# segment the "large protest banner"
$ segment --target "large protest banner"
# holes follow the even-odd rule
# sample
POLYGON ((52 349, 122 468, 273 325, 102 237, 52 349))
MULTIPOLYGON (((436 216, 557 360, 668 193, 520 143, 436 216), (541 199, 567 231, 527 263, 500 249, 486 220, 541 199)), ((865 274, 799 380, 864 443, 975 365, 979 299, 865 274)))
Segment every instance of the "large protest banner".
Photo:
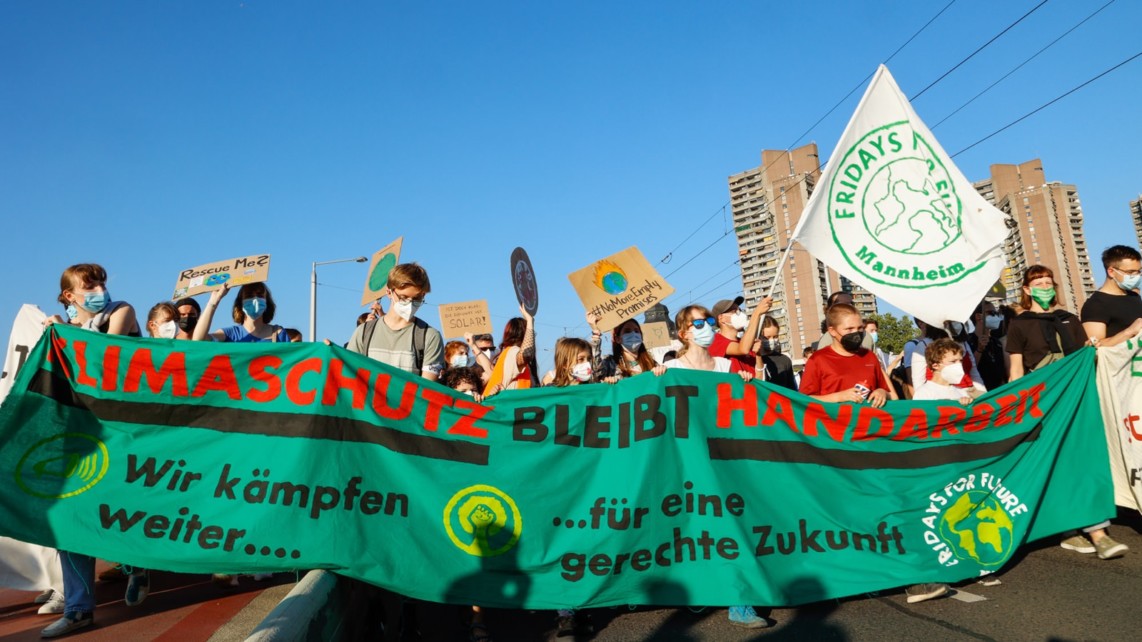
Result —
POLYGON ((1098 349, 1097 380, 1107 441, 1116 504, 1142 511, 1142 336, 1115 346, 1098 349))
POLYGON ((965 320, 996 281, 1005 265, 1003 244, 1008 233, 1003 214, 984 199, 958 169, 910 105, 884 65, 879 66, 817 183, 792 236, 819 260, 861 286, 930 325, 965 320))
MULTIPOLYGON (((7 538, 0 536, 0 587, 29 591, 40 590, 50 587, 62 590, 62 573, 57 552, 52 549, 7 538)), ((17 315, 8 341, 0 383, 0 404, 11 388, 17 374, 26 362, 33 348, 43 334, 43 323, 48 316, 35 305, 24 304, 17 315)))
POLYGON ((108 336, 56 327, 35 349, 0 414, 0 473, 15 482, 0 486, 0 534, 149 568, 204 572, 326 568, 419 598, 453 603, 548 608, 638 604, 796 604, 927 581, 957 581, 1000 568, 1024 542, 1100 521, 1115 512, 1094 379, 1093 349, 1086 349, 982 397, 968 408, 951 402, 890 402, 885 408, 823 403, 778 388, 716 373, 672 371, 601 385, 503 392, 482 404, 353 353, 321 344, 211 344, 108 336))

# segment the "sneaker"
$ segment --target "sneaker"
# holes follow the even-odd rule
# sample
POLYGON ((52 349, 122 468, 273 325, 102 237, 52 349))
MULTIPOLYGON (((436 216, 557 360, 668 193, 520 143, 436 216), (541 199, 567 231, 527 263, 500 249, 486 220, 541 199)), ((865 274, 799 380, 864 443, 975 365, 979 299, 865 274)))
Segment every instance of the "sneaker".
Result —
POLYGON ((1092 554, 1097 552, 1096 546, 1089 541, 1084 535, 1075 535, 1064 540, 1060 544, 1061 548, 1084 554, 1092 554))
POLYGON ((728 611, 728 618, 730 623, 739 627, 753 629, 767 628, 772 624, 766 619, 758 615, 752 606, 731 606, 728 611))
POLYGON ((47 602, 43 603, 38 610, 37 613, 41 615, 57 614, 61 614, 65 612, 65 600, 63 594, 58 592, 53 591, 47 602))
POLYGON ((1097 554, 1100 559, 1107 560, 1123 556, 1129 550, 1127 545, 1117 542, 1106 535, 1093 544, 1097 550, 1097 554))
POLYGON ((62 636, 84 627, 90 626, 93 622, 93 613, 89 611, 87 612, 76 612, 66 613, 58 620, 41 631, 41 638, 52 638, 62 636))
POLYGON ((989 587, 1001 585, 1002 581, 997 577, 990 575, 988 575, 983 577, 978 580, 978 584, 989 587))
POLYGON ((122 565, 118 563, 114 563, 111 567, 99 573, 98 580, 101 582, 111 583, 121 581, 125 579, 126 575, 122 565))
POLYGON ((55 592, 53 588, 48 588, 43 591, 33 599, 33 604, 42 604, 48 602, 51 598, 55 592))
POLYGON ((907 587, 905 591, 907 598, 906 600, 908 604, 921 602, 943 596, 949 593, 949 585, 941 583, 926 583, 907 587))
POLYGON ((149 593, 149 573, 145 570, 138 570, 130 575, 129 577, 124 599, 126 606, 137 606, 145 600, 149 593))

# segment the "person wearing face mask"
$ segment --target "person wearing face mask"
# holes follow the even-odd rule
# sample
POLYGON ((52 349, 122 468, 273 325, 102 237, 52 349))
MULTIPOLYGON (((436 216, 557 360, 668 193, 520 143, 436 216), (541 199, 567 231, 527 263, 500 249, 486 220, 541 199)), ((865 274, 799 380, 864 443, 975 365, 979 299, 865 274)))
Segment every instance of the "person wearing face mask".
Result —
POLYGON ((613 329, 610 336, 611 354, 603 355, 602 334, 597 324, 598 316, 588 311, 586 320, 591 330, 590 344, 592 349, 592 361, 596 379, 604 383, 615 383, 622 379, 646 372, 650 372, 660 367, 644 344, 641 327, 637 320, 629 319, 613 329))
POLYGON ((269 288, 263 283, 250 283, 240 287, 232 305, 231 316, 236 325, 225 327, 211 332, 210 327, 219 304, 231 288, 225 285, 213 291, 192 333, 192 339, 197 341, 208 340, 223 342, 288 342, 289 338, 284 328, 271 324, 276 311, 276 306, 269 288))
POLYGON ((746 315, 740 308, 745 299, 739 295, 732 300, 720 300, 713 306, 712 313, 718 322, 717 334, 709 348, 709 353, 715 357, 724 357, 738 362, 740 368, 755 371, 757 367, 756 352, 757 341, 762 317, 771 307, 772 299, 768 298, 762 299, 750 315, 746 315))
POLYGON ((1136 249, 1118 244, 1105 250, 1101 255, 1106 277, 1101 287, 1090 296, 1082 308, 1080 317, 1087 335, 1100 346, 1107 347, 1117 345, 1142 333, 1142 299, 1138 291, 1142 275, 1142 256, 1136 249))
POLYGON ((387 312, 356 327, 346 349, 436 382, 444 368, 443 342, 439 332, 416 315, 431 287, 427 271, 416 262, 396 265, 389 272, 386 291, 391 303, 387 312))
MULTIPOLYGON (((59 301, 65 308, 67 320, 57 314, 44 320, 45 327, 58 323, 64 323, 100 333, 138 337, 142 336, 134 309, 129 303, 113 301, 106 288, 107 273, 99 264, 77 264, 69 267, 61 274, 59 301)), ((63 579, 64 596, 54 595, 41 608, 40 613, 61 613, 62 617, 41 631, 41 636, 45 638, 58 637, 93 624, 96 603, 93 591, 95 580, 95 559, 89 556, 59 550, 63 579)), ((144 581, 129 582, 128 605, 138 604, 146 595, 144 581)))
POLYGON ((195 327, 201 314, 201 307, 195 299, 189 297, 176 300, 172 303, 178 312, 177 321, 181 330, 186 333, 188 337, 192 336, 195 327))
POLYGON ((160 302, 151 308, 147 316, 146 328, 149 336, 153 338, 188 340, 191 336, 179 325, 180 316, 175 305, 168 302, 160 302))
POLYGON ((546 374, 543 379, 543 385, 550 385, 562 387, 595 382, 596 379, 591 356, 592 352, 591 345, 586 341, 578 338, 564 337, 557 340, 555 345, 554 362, 554 369, 546 374))
POLYGON ((816 350, 806 363, 801 379, 800 392, 821 401, 867 403, 876 408, 882 407, 889 398, 888 383, 878 360, 870 350, 862 347, 864 340, 863 321, 855 307, 847 304, 834 304, 826 315, 827 331, 832 340, 827 347, 816 350))
POLYGON ((1088 338, 1078 317, 1058 305, 1053 272, 1045 266, 1036 265, 1028 268, 1023 279, 1022 312, 1009 323, 1005 349, 1009 356, 1010 368, 1010 380, 1014 381, 1026 373, 1031 372, 1078 350, 1087 342, 1088 338))
POLYGON ((940 338, 927 345, 925 352, 927 367, 932 373, 932 377, 920 385, 915 391, 913 400, 956 400, 965 405, 970 405, 974 398, 986 392, 982 385, 975 385, 966 389, 956 385, 962 380, 965 374, 963 364, 964 350, 962 345, 949 338, 940 338))
POLYGON ((890 360, 890 356, 883 350, 879 346, 879 326, 877 320, 870 318, 864 321, 864 329, 867 337, 869 337, 873 346, 872 351, 879 361, 886 372, 889 370, 890 360))
POLYGON ((447 343, 444 348, 444 367, 442 374, 456 368, 463 368, 472 367, 474 372, 479 374, 482 382, 480 387, 482 391, 483 385, 490 377, 493 369, 493 365, 487 356, 476 347, 473 333, 466 333, 464 341, 454 340, 447 343), (470 354, 476 354, 475 359, 470 354))
POLYGON ((997 310, 994 304, 985 300, 975 309, 972 318, 976 331, 968 335, 966 342, 973 355, 981 379, 985 387, 989 390, 997 388, 1007 382, 1008 376, 1007 356, 1004 350, 1004 338, 1006 329, 1003 314, 997 310))
POLYGON ((776 385, 797 391, 797 385, 793 370, 793 364, 790 357, 782 353, 780 339, 780 327, 778 322, 773 318, 767 315, 763 320, 761 326, 762 335, 758 369, 765 371, 764 380, 776 385))

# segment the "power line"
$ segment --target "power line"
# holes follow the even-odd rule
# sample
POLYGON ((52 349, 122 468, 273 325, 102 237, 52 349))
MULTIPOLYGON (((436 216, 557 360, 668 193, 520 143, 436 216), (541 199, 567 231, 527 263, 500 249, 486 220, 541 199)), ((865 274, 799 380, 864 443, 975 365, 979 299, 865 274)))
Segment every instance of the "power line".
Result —
POLYGON ((980 92, 946 116, 929 129, 934 130, 947 120, 951 118, 979 98, 1051 47, 1057 43, 1115 2, 1116 0, 1109 1, 1032 55, 980 92))
POLYGON ((1048 0, 1042 0, 1041 2, 978 48, 943 74, 918 93, 913 96, 909 99, 910 102, 914 101, 923 94, 972 58, 981 51, 990 45, 1048 2, 1048 0))
POLYGON ((1142 56, 1142 51, 1139 52, 1066 92, 1042 105, 962 149, 951 156, 953 158, 967 151, 1044 109, 1081 89, 1134 60, 1142 56))
POLYGON ((730 201, 728 201, 724 204, 702 223, 689 235, 673 249, 664 256, 658 263, 663 264, 668 263, 672 257, 673 253, 688 241, 720 213, 724 213, 726 207, 730 205, 730 201))

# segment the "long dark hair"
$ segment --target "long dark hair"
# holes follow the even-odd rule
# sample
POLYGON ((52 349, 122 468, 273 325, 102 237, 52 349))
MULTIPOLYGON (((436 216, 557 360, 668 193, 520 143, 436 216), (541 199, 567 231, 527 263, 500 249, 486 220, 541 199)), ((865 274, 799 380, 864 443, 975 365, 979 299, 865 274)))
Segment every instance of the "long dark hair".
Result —
POLYGON ((526 322, 523 318, 517 317, 509 320, 505 325, 500 347, 501 353, 510 347, 521 347, 526 331, 526 322))
MULTIPOLYGON (((623 330, 633 324, 633 330, 637 331, 642 334, 641 328, 636 319, 630 319, 616 327, 612 332, 612 339, 613 343, 612 356, 617 369, 625 378, 634 375, 624 355, 624 349, 620 341, 623 330)), ((654 359, 649 353, 644 342, 639 347, 636 353, 636 358, 643 372, 649 372, 657 365, 654 359)))

